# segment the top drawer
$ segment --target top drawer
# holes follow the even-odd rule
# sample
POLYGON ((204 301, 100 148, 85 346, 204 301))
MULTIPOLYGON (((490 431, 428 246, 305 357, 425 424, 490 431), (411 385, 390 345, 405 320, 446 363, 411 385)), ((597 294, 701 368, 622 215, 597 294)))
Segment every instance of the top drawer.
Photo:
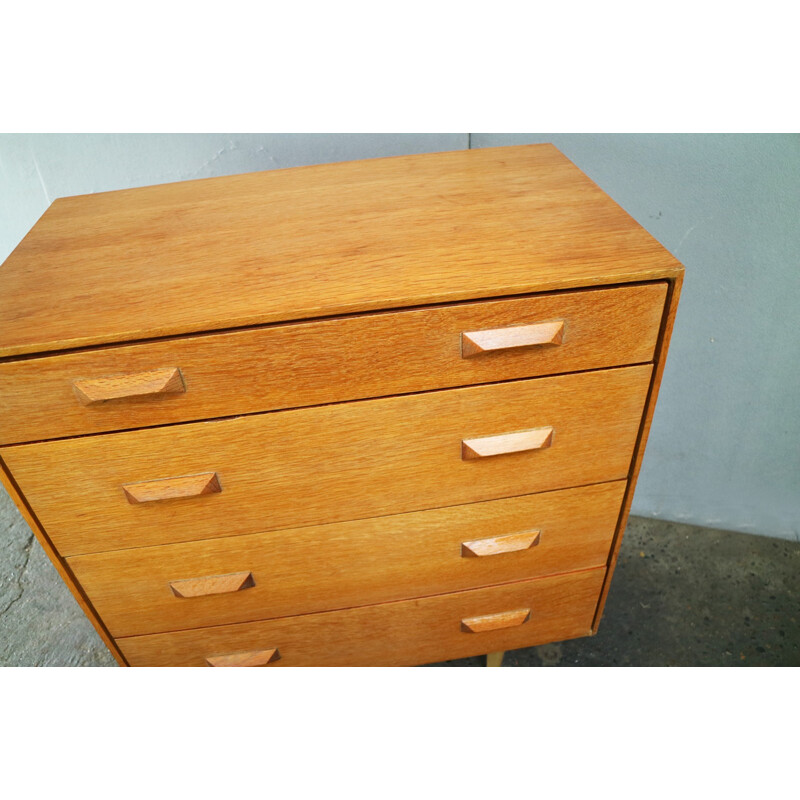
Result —
POLYGON ((666 294, 666 281, 606 289, 575 291, 492 301, 485 301, 262 327, 0 363, 0 444, 18 443, 411 392, 647 362, 653 358, 666 294))

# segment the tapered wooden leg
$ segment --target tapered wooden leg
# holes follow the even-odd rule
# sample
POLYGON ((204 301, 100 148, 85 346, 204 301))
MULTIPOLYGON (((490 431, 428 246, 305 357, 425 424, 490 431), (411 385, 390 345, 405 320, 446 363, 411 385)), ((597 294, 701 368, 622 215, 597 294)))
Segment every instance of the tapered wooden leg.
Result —
POLYGON ((504 651, 500 651, 486 654, 486 667, 501 667, 504 655, 504 651))

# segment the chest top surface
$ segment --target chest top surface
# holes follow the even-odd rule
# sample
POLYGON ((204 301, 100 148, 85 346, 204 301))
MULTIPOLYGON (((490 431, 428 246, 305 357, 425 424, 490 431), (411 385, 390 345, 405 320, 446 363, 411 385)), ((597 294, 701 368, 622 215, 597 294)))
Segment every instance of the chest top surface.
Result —
POLYGON ((0 357, 366 311, 671 277, 683 270, 678 261, 552 145, 532 145, 406 156, 261 172, 56 199, 0 269, 0 357))

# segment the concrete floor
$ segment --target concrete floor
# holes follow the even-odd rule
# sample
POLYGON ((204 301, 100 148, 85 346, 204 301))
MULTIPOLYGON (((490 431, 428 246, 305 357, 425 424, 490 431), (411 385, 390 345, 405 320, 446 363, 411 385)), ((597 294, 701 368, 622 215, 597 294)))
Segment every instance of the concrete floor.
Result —
MULTIPOLYGON (((799 666, 800 662, 800 543, 631 517, 623 543, 621 555, 598 634, 594 637, 507 652, 504 666, 799 666)), ((44 554, 5 492, 0 489, 0 666, 116 666, 113 659, 44 554)), ((482 657, 446 662, 438 666, 483 666, 482 657)))

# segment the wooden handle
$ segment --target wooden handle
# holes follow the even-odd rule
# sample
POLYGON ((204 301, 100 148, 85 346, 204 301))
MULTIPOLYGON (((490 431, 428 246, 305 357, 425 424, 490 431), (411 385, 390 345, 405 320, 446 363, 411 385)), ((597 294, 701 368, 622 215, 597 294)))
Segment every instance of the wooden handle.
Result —
POLYGON ((280 654, 277 648, 265 650, 244 652, 238 653, 206 657, 206 663, 212 667, 254 667, 265 666, 280 659, 280 654))
POLYGON ((539 544, 541 534, 541 530, 531 530, 500 536, 463 542, 461 553, 462 557, 481 557, 525 550, 529 549, 539 544))
POLYGON ((255 582, 251 572, 247 571, 228 574, 170 581, 169 585, 175 597, 184 598, 195 597, 241 591, 255 586, 255 582))
POLYGON ((552 427, 544 427, 525 431, 471 439, 462 440, 462 460, 471 460, 505 454, 547 448, 551 446, 554 432, 552 427))
POLYGON ((563 342, 564 320, 560 320, 529 325, 462 333, 461 341, 462 345, 462 358, 467 358, 486 353, 510 350, 543 345, 559 345, 563 342))
POLYGON ((179 368, 167 368, 147 372, 90 379, 73 380, 73 388, 80 402, 85 405, 113 400, 142 396, 159 396, 185 392, 186 388, 179 368))
POLYGON ((524 608, 482 616, 467 618, 461 620, 461 629, 465 632, 484 632, 518 626, 526 622, 530 619, 531 611, 529 608, 524 608))
POLYGON ((187 475, 127 484, 122 487, 129 502, 135 504, 180 498, 187 498, 222 492, 217 473, 213 472, 191 475, 187 475))

